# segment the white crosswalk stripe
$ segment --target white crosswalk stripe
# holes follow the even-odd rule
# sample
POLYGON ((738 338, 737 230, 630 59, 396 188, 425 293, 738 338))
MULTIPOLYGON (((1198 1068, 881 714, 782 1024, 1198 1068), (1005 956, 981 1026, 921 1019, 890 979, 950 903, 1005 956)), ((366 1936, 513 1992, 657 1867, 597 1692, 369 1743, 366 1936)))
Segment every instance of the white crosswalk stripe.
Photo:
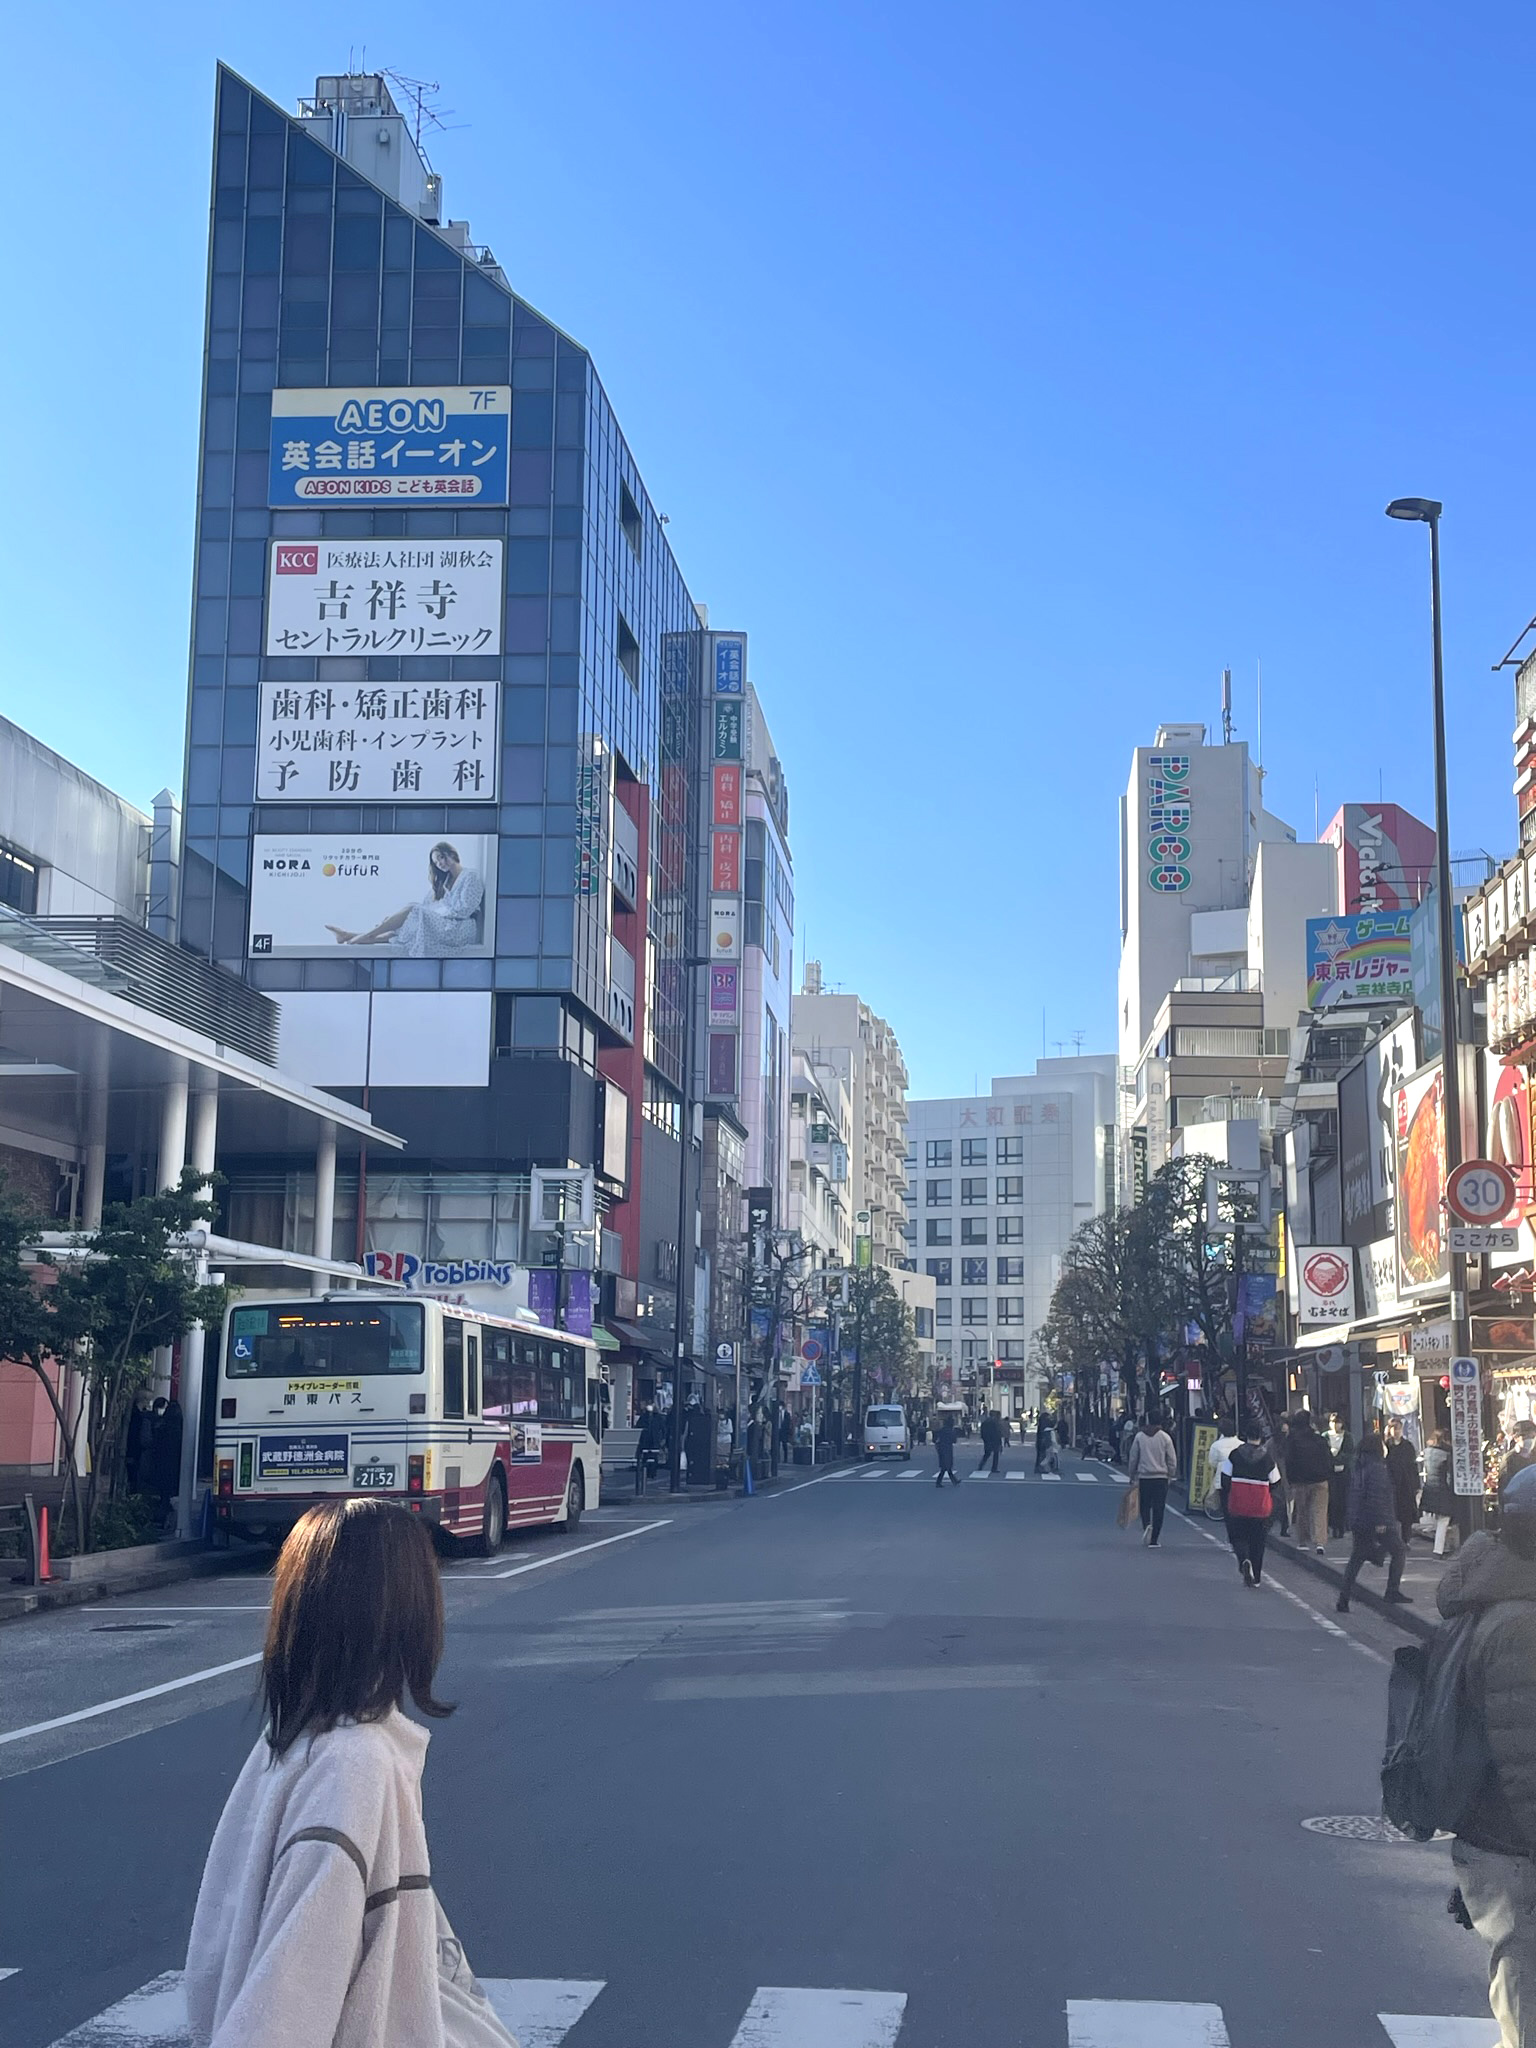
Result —
POLYGON ((1099 1474, 1080 1470, 1075 1476, 1079 1483, 1099 1483, 1099 1474))
MULTIPOLYGON (((730 2048, 896 2048, 908 2002, 906 1993, 842 1987, 758 1987, 731 2039, 730 2048)), ((1232 2048, 1222 2008, 1210 2003, 1095 1999, 1067 2001, 1067 2048, 1232 2048)), ((181 1971, 163 1973, 61 2037, 52 2048, 189 2048, 181 1971)), ((485 1978, 481 1981, 493 2008, 523 2048, 558 2048, 604 1991, 604 1980, 485 1978)), ((1497 2048, 1498 2028, 1490 2017, 1384 2014, 1377 2016, 1390 2048, 1497 2048)), ((18 1972, 0 1968, 0 1982, 18 1972)))

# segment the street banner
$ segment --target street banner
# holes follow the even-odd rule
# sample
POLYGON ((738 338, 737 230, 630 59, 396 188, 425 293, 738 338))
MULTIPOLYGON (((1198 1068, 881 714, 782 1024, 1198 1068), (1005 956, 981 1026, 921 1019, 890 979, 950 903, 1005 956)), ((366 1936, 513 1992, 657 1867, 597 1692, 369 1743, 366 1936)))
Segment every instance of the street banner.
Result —
POLYGON ((1483 1496, 1485 1489, 1482 1425, 1480 1367, 1476 1358, 1458 1357, 1450 1361, 1450 1406, 1453 1491, 1458 1498, 1483 1496))
POLYGON ((1209 1453, 1219 1433, 1213 1424, 1198 1423, 1194 1426, 1187 1485, 1187 1506, 1190 1512, 1200 1512, 1210 1487, 1209 1453))

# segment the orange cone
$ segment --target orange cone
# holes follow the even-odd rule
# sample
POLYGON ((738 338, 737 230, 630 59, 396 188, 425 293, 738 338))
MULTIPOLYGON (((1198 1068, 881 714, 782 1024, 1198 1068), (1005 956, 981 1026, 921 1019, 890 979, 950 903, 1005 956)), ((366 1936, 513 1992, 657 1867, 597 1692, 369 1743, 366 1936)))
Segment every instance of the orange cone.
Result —
POLYGON ((45 1583, 51 1581, 51 1570, 49 1552, 49 1533, 48 1510, 46 1505, 39 1510, 38 1521, 38 1583, 45 1583))

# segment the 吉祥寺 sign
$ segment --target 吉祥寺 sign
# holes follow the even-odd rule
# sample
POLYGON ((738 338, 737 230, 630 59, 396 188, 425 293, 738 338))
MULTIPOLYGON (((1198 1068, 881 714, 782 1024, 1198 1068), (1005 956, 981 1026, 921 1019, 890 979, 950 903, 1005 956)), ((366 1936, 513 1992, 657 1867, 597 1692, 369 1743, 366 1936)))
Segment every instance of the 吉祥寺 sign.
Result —
POLYGON ((271 541, 264 646, 267 657, 498 656, 502 650, 503 543, 498 537, 427 540, 395 536, 271 541))
POLYGON ((507 498, 510 389, 499 387, 280 389, 272 393, 268 500, 272 506, 372 504, 383 502, 504 504, 507 498))

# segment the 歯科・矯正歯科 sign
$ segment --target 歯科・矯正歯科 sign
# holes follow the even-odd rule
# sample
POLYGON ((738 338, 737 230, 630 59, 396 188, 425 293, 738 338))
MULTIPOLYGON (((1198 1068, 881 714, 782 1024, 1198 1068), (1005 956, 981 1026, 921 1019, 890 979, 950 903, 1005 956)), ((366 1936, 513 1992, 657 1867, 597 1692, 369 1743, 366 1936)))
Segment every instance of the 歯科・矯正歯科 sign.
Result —
POLYGON ((511 393, 505 385, 401 388, 298 388, 273 391, 269 469, 269 501, 272 506, 374 504, 384 502, 504 505, 508 493, 511 393))

